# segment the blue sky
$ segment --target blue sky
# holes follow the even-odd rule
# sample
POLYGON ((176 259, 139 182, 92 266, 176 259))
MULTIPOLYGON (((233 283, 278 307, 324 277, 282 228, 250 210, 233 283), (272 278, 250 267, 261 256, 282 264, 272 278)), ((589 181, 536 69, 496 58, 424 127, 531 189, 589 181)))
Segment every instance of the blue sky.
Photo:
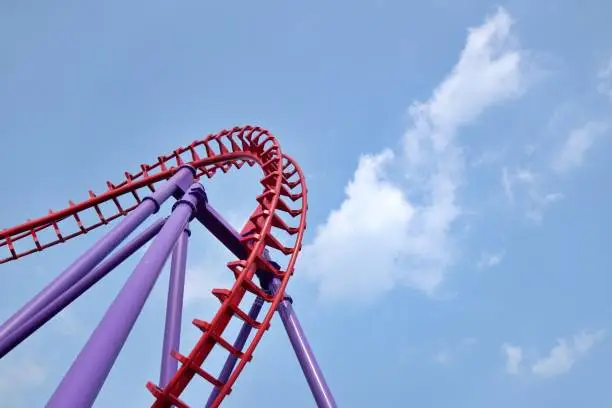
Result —
MULTIPOLYGON (((612 242, 611 196, 606 177, 612 170, 612 34, 609 24, 612 8, 605 2, 538 1, 437 1, 413 3, 383 0, 348 2, 129 2, 66 2, 62 5, 9 1, 0 3, 0 133, 4 172, 0 205, 0 226, 8 227, 86 197, 87 190, 102 191, 105 183, 203 135, 236 125, 253 123, 269 128, 306 171, 310 197, 309 227, 302 258, 289 288, 297 311, 340 406, 596 407, 610 405, 612 294, 612 258, 605 242, 612 242)), ((43 406, 135 264, 133 259, 0 362, 0 397, 8 407, 43 406)), ((277 317, 225 406, 311 407, 314 403, 277 317)), ((160 279, 95 406, 145 406, 151 399, 143 384, 158 377, 167 271, 160 279)), ((189 320, 213 316, 216 305, 209 292, 212 287, 230 284, 226 252, 200 228, 194 228, 190 251, 182 350, 189 350, 199 335, 189 320)), ((1 267, 0 318, 5 319, 100 236, 102 231, 1 267)), ((248 170, 207 181, 210 201, 238 227, 255 205, 258 172, 248 170)), ((196 406, 205 400, 208 391, 203 380, 187 391, 186 400, 196 406)))

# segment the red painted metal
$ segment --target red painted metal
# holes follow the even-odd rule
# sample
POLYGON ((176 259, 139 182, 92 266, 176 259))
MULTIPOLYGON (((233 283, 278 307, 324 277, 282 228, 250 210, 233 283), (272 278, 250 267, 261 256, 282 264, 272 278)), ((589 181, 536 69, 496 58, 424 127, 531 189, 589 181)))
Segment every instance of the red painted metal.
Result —
POLYGON ((8 253, 0 262, 5 263, 42 250, 88 232, 126 214, 135 208, 141 200, 137 190, 144 188, 154 191, 156 183, 170 178, 182 164, 188 164, 197 169, 197 177, 204 175, 210 178, 219 170, 225 173, 232 167, 241 168, 245 163, 250 166, 258 164, 264 173, 261 182, 264 191, 256 199, 258 206, 244 227, 249 233, 243 241, 248 254, 247 259, 229 262, 227 266, 233 272, 236 279, 231 289, 214 289, 213 293, 222 304, 210 322, 194 319, 193 324, 203 332, 198 342, 187 356, 174 351, 173 355, 180 363, 180 367, 164 389, 150 383, 146 385, 156 399, 151 407, 189 407, 179 397, 194 376, 198 375, 215 386, 220 387, 220 391, 212 406, 217 408, 228 394, 267 329, 278 305, 282 300, 301 247, 307 209, 307 190, 302 171, 290 157, 283 155, 276 139, 266 130, 258 127, 246 126, 225 130, 173 151, 170 155, 160 156, 155 164, 142 166, 137 174, 125 173, 125 180, 118 184, 107 182, 107 192, 97 195, 90 191, 90 199, 75 204, 71 201, 68 207, 10 229, 0 231, 0 249, 6 248, 8 253), (236 356, 239 360, 228 381, 224 385, 201 367, 216 344, 236 356), (244 351, 235 350, 222 335, 232 318, 237 318, 254 327, 255 335, 244 351), (252 321, 238 306, 247 291, 261 297, 272 305, 261 322, 252 321), (257 269, 267 270, 281 280, 280 290, 273 296, 266 294, 253 279, 257 269), (266 249, 273 249, 286 257, 286 269, 278 270, 263 257, 266 249), (86 210, 94 210, 98 221, 86 226, 81 215, 86 210), (282 243, 273 233, 274 228, 285 232, 292 242, 282 243), (48 242, 40 242, 40 232, 44 230, 52 231, 54 238, 48 242), (103 215, 100 205, 108 202, 115 204, 112 214, 103 215), (58 223, 68 219, 74 220, 74 230, 68 231, 58 223), (119 198, 132 196, 134 203, 130 205, 121 205, 119 198), (284 211, 292 221, 290 226, 281 215, 284 211), (15 243, 23 245, 25 249, 17 250, 15 243))

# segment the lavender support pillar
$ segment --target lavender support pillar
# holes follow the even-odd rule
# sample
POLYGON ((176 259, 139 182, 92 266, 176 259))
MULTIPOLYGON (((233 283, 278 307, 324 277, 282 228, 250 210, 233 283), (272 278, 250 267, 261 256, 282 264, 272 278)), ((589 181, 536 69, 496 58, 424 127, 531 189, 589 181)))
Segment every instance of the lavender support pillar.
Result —
MULTIPOLYGON (((332 394, 327 384, 304 332, 294 311, 292 305, 292 301, 290 297, 286 296, 277 309, 297 357, 318 407, 321 408, 336 408, 337 406, 332 394)), ((271 281, 270 290, 274 294, 280 287, 280 281, 276 278, 271 281)))
POLYGON ((203 187, 194 184, 188 192, 173 206, 173 212, 129 278, 63 379, 47 404, 47 408, 91 407, 112 367, 132 328, 165 263, 177 240, 187 225, 204 194, 203 187))
MULTIPOLYGON (((336 404, 308 341, 291 304, 290 297, 286 296, 285 300, 280 303, 277 309, 287 333, 314 397, 319 407, 335 408, 336 404)), ((240 241, 240 234, 227 223, 214 208, 207 203, 205 207, 199 210, 195 217, 235 255, 241 259, 246 259, 246 252, 240 241)), ((276 292, 280 286, 279 280, 273 280, 267 289, 276 292)))
MULTIPOLYGON (((218 379, 223 383, 227 382, 238 360, 237 356, 230 354, 227 358, 218 379)), ((252 329, 252 326, 244 322, 235 341, 232 346, 238 350, 242 350, 244 347, 252 329)), ((256 297, 248 314, 251 319, 256 320, 263 305, 263 299, 259 297, 256 297)), ((212 391, 205 406, 210 407, 218 395, 221 388, 215 387, 212 391)))
POLYGON ((134 253, 159 232, 166 220, 162 219, 157 221, 150 226, 137 237, 100 264, 99 266, 80 280, 25 323, 0 340, 0 359, 34 332, 57 314, 105 276, 117 266, 134 253))
POLYGON ((173 251, 168 292, 166 313, 165 330, 162 351, 162 358, 160 380, 160 386, 165 387, 176 371, 178 366, 177 360, 173 358, 171 354, 172 350, 178 350, 180 343, 180 336, 183 302, 183 297, 185 281, 185 273, 186 267, 189 230, 185 229, 181 235, 173 251))
POLYGON ((89 272, 114 249, 149 216, 158 211, 162 203, 166 201, 171 195, 175 194, 177 189, 186 188, 185 183, 191 184, 195 175, 195 170, 188 166, 182 166, 168 182, 164 184, 154 193, 142 201, 138 207, 131 212, 113 229, 48 285, 0 327, 0 339, 4 338, 17 328, 22 325, 89 272))

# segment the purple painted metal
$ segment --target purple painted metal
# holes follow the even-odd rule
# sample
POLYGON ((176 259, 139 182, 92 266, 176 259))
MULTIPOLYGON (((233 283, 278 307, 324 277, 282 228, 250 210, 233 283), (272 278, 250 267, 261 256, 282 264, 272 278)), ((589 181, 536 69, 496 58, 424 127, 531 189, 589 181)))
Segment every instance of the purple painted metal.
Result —
POLYGON ((134 271, 73 363, 47 404, 47 408, 84 407, 92 406, 98 394, 133 326, 165 263, 177 240, 187 225, 202 198, 203 188, 195 183, 186 194, 173 206, 173 212, 136 267, 134 271))
MULTIPOLYGON (((337 405, 318 364, 304 332, 294 311, 292 305, 292 300, 289 296, 285 296, 285 299, 279 304, 278 311, 291 343, 318 407, 321 408, 336 408, 337 405)), ((271 281, 270 290, 274 294, 280 286, 280 281, 276 278, 271 281)))
POLYGON ((137 237, 101 263, 99 266, 80 280, 25 323, 13 331, 6 337, 0 340, 0 359, 53 317, 108 274, 112 270, 135 252, 158 233, 166 220, 161 218, 150 226, 137 237))
MULTIPOLYGON (((237 356, 230 354, 227 358, 218 379, 223 383, 227 382, 238 360, 237 356)), ((241 351, 245 345, 252 330, 252 326, 244 322, 233 345, 234 348, 241 351)), ((248 314, 251 319, 256 320, 262 307, 264 302, 262 298, 256 297, 250 309, 248 314)), ((220 387, 215 387, 212 391, 206 403, 205 407, 210 407, 218 395, 220 390, 220 387)))
POLYGON ((170 276, 168 291, 164 339, 162 349, 162 358, 160 378, 160 384, 163 388, 168 383, 176 371, 178 366, 178 361, 172 357, 171 352, 178 349, 180 344, 180 336, 183 302, 188 243, 188 238, 190 234, 189 230, 185 229, 179 238, 174 249, 172 256, 170 276))
MULTIPOLYGON (((285 300, 280 303, 277 309, 305 376, 318 407, 333 408, 337 406, 332 394, 307 340, 305 334, 293 309, 291 298, 285 294, 285 300)), ((232 226, 228 224, 214 208, 207 203, 205 207, 198 210, 196 217, 201 223, 235 255, 241 259, 246 259, 246 252, 240 240, 240 234, 232 226)), ((279 287, 278 280, 272 280, 266 289, 276 291, 279 287)), ((226 364, 230 361, 228 357, 226 364)))
POLYGON ((148 217, 158 211, 162 203, 179 190, 183 189, 187 181, 190 185, 196 172, 191 166, 182 166, 171 178, 150 196, 145 198, 138 207, 131 212, 116 226, 106 235, 96 242, 93 246, 10 318, 0 327, 0 339, 3 339, 18 327, 21 326, 88 273, 113 250, 148 217))

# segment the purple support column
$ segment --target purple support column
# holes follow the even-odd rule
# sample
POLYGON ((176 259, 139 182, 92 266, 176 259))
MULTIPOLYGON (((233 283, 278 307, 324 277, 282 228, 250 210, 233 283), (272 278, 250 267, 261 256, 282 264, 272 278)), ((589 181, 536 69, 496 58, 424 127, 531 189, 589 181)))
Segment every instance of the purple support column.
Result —
POLYGON ((189 230, 185 229, 181 235, 173 251, 168 292, 166 313, 165 330, 162 351, 162 358, 160 380, 160 386, 165 387, 176 371, 178 366, 178 361, 172 357, 171 352, 179 349, 180 341, 180 336, 185 278, 185 273, 186 267, 189 230))
POLYGON ((150 226, 137 237, 101 263, 98 267, 88 274, 53 301, 24 324, 13 331, 6 337, 0 340, 0 359, 34 332, 105 276, 117 266, 134 253, 159 232, 166 220, 160 219, 150 226))
MULTIPOLYGON (((279 305, 278 311, 310 388, 319 407, 335 408, 336 404, 319 366, 291 304, 290 298, 287 294, 285 298, 279 305)), ((241 259, 246 258, 246 252, 239 239, 240 234, 234 229, 208 204, 197 212, 196 218, 204 225, 232 252, 241 259)), ((265 289, 276 291, 279 286, 277 280, 270 283, 270 287, 265 289)))
MULTIPOLYGON (((227 382, 238 360, 237 356, 230 354, 227 358, 218 379, 223 383, 227 382)), ((241 351, 244 347, 252 329, 252 326, 244 322, 233 345, 234 348, 241 351)), ((263 299, 259 297, 256 297, 248 314, 251 319, 256 320, 263 305, 263 299)), ((220 390, 220 387, 215 387, 212 391, 205 406, 210 407, 218 395, 220 390)))
POLYGON ((186 194, 175 204, 171 215, 129 278, 63 379, 47 404, 47 408, 91 407, 112 367, 161 271, 178 238, 184 230, 198 205, 204 192, 202 187, 194 184, 186 194))
POLYGON ((18 327, 22 325, 89 272, 114 249, 150 215, 157 212, 162 204, 179 189, 184 188, 186 181, 191 185, 196 171, 188 166, 182 166, 168 182, 159 187, 155 193, 144 199, 138 207, 131 212, 113 229, 48 285, 0 327, 0 339, 7 336, 18 327))
MULTIPOLYGON (((337 405, 320 368, 292 306, 292 299, 288 296, 285 297, 277 309, 289 337, 291 343, 318 407, 321 408, 336 408, 337 405)), ((270 291, 275 294, 280 287, 280 281, 275 278, 270 282, 270 291)))

